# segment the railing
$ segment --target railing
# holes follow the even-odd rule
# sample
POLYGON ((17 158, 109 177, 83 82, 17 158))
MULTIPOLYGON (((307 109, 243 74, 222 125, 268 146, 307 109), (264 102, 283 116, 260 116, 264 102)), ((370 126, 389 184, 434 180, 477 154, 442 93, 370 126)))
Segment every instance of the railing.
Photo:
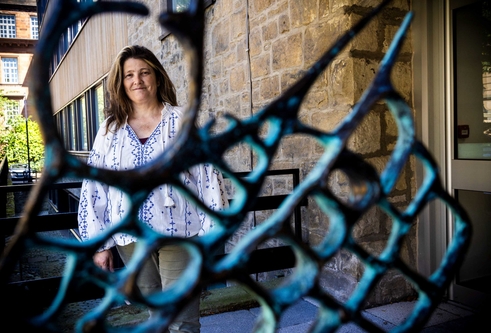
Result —
MULTIPOLYGON (((73 234, 77 237, 78 233, 77 211, 65 212, 70 209, 68 201, 73 195, 66 190, 71 189, 81 188, 81 182, 54 183, 50 188, 54 197, 58 200, 57 205, 58 213, 38 216, 32 226, 34 232, 40 232, 71 229, 73 234)), ((251 253, 251 259, 247 265, 246 270, 247 274, 254 274, 292 268, 295 266, 295 257, 290 245, 257 249, 251 253)), ((34 299, 39 303, 40 299, 48 305, 55 296, 59 289, 62 277, 52 277, 48 278, 25 281, 11 282, 8 291, 11 297, 22 298, 27 302, 34 299)), ((94 284, 88 283, 73 289, 68 289, 66 302, 77 302, 104 297, 104 289, 94 284)), ((250 212, 258 211, 273 210, 278 208, 288 195, 283 193, 282 195, 259 196, 250 212)), ((301 242, 302 234, 301 209, 309 204, 306 199, 295 207, 293 216, 294 220, 294 233, 301 242)), ((299 185, 299 169, 285 169, 283 170, 271 170, 267 171, 267 176, 280 176, 284 175, 291 176, 293 189, 299 185)), ((7 235, 13 234, 20 217, 12 217, 8 218, 0 218, 0 234, 7 235)), ((23 185, 0 186, 0 196, 9 193, 20 191, 30 191, 35 184, 26 184, 23 185)), ((117 252, 113 252, 116 257, 116 268, 122 267, 122 263, 118 258, 117 252)), ((248 172, 234 173, 238 178, 247 176, 248 172)), ((217 259, 224 257, 225 253, 217 255, 217 259)))

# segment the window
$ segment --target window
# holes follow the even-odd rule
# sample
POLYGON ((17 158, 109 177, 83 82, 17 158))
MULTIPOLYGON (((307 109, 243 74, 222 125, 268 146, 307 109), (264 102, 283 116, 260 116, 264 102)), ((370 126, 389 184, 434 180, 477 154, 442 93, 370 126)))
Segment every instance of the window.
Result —
MULTIPOLYGON (((167 10, 170 12, 180 12, 185 11, 188 7, 190 3, 191 0, 167 0, 167 10)), ((205 3, 205 8, 214 3, 215 3, 215 0, 206 0, 205 3)))
POLYGON ((31 29, 31 38, 33 39, 37 39, 39 38, 38 25, 38 19, 36 16, 32 16, 30 17, 31 29))
MULTIPOLYGON (((191 0, 164 0, 164 4, 166 4, 167 10, 167 12, 182 12, 187 10, 191 2, 191 0)), ((161 41, 171 34, 170 33, 169 31, 162 27, 161 30, 161 35, 159 36, 159 40, 162 40, 161 41)), ((206 8, 216 2, 216 0, 205 0, 204 3, 204 7, 206 8)))
POLYGON ((104 85, 102 81, 101 83, 87 90, 74 101, 68 105, 55 115, 55 120, 66 149, 76 152, 86 152, 90 150, 100 125, 104 119, 104 115, 103 111, 105 103, 104 96, 104 85))
POLYGON ((87 121, 86 104, 86 100, 85 96, 82 96, 77 102, 77 108, 79 128, 78 147, 79 150, 87 151, 88 149, 87 121))
POLYGON ((17 58, 2 58, 2 67, 3 79, 3 83, 18 83, 18 75, 17 58))
POLYGON ((70 150, 77 150, 77 121, 75 105, 71 104, 68 109, 68 123, 69 127, 68 132, 69 133, 68 148, 70 150))
POLYGON ((18 116, 20 111, 19 106, 19 102, 10 100, 6 101, 3 105, 4 109, 5 122, 8 126, 12 120, 17 114, 18 116))
POLYGON ((171 6, 170 10, 172 11, 179 12, 185 11, 188 6, 189 6, 190 0, 171 0, 169 2, 171 6))
POLYGON ((15 15, 0 15, 0 38, 16 38, 16 28, 15 15))
POLYGON ((82 26, 85 21, 80 20, 69 27, 61 36, 58 45, 58 49, 53 55, 52 60, 50 64, 50 75, 52 75, 74 41, 77 35, 82 28, 82 26))
POLYGON ((104 97, 104 89, 103 84, 101 84, 95 88, 95 99, 96 101, 94 110, 96 115, 97 123, 96 122, 96 127, 97 129, 101 125, 105 118, 104 113, 105 102, 104 97))

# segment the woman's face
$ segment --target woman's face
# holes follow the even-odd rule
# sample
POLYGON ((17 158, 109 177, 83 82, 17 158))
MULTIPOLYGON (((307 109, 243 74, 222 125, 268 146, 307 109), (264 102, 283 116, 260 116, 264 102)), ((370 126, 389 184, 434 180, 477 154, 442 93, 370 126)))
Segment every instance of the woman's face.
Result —
POLYGON ((140 59, 130 58, 123 63, 123 81, 126 94, 133 104, 149 103, 153 103, 158 100, 157 97, 157 79, 154 70, 144 61, 140 59))

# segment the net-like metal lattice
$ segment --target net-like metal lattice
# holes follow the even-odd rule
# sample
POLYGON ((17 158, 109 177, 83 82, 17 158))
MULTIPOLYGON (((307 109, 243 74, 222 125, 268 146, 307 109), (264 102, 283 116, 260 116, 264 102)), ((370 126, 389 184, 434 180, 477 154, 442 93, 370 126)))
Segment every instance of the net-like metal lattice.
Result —
MULTIPOLYGON (((151 331, 167 325, 188 300, 199 294, 203 286, 216 281, 235 280, 254 291, 262 307, 262 320, 256 324, 256 331, 273 333, 282 312, 302 297, 308 296, 319 301, 319 312, 310 332, 329 332, 350 321, 370 331, 381 331, 361 316, 363 302, 385 272, 393 269, 398 270, 416 287, 419 297, 411 316, 393 331, 410 331, 422 327, 441 298, 463 258, 470 236, 470 225, 466 214, 443 188, 439 180, 437 166, 425 147, 416 138, 411 110, 392 85, 390 77, 395 60, 410 25, 412 14, 408 14, 381 64, 377 74, 349 115, 332 132, 322 132, 300 121, 298 115, 303 99, 314 82, 345 45, 351 41, 389 1, 385 1, 334 43, 310 69, 288 90, 252 117, 241 121, 228 114, 229 127, 218 134, 210 134, 211 123, 199 129, 194 125, 199 110, 203 67, 203 44, 204 16, 203 1, 192 1, 187 13, 161 14, 160 23, 180 40, 190 58, 190 101, 183 127, 174 145, 157 160, 137 169, 119 172, 91 168, 66 151, 53 120, 49 83, 49 63, 63 32, 80 19, 101 13, 118 12, 146 15, 148 11, 145 6, 132 2, 79 2, 75 0, 56 1, 50 21, 46 22, 33 59, 30 90, 35 100, 45 141, 46 170, 32 192, 13 240, 5 253, 0 268, 3 289, 14 265, 25 248, 33 244, 55 248, 70 253, 65 274, 57 297, 46 311, 30 319, 31 327, 48 331, 64 303, 65 292, 69 286, 86 279, 104 287, 106 294, 101 304, 78 321, 77 331, 105 331, 104 316, 113 305, 126 299, 161 309, 163 314, 139 325, 134 330, 151 331), (44 238, 32 231, 32 225, 50 185, 63 177, 90 178, 121 189, 132 199, 132 210, 119 225, 90 242, 80 243, 44 238), (275 212, 263 223, 252 231, 223 259, 215 261, 213 254, 237 230, 249 211, 265 180, 265 174, 282 139, 291 133, 314 137, 325 150, 315 166, 275 212), (138 221, 137 209, 156 185, 165 183, 172 184, 218 221, 214 231, 196 240, 176 239, 157 234, 138 221), (446 204, 455 218, 455 233, 439 268, 428 278, 422 277, 400 259, 401 244, 417 215, 432 200, 440 200, 446 204), (379 175, 372 166, 346 147, 347 140, 376 102, 384 100, 397 124, 399 134, 396 145, 383 172, 379 175), (142 261, 153 248, 170 243, 181 243, 190 252, 192 260, 182 277, 172 288, 159 294, 144 298, 133 293, 135 276, 142 261), (292 246, 296 259, 295 271, 281 286, 267 291, 241 271, 254 248, 270 238, 279 238, 292 246), (206 207, 180 183, 178 175, 190 167, 202 163, 212 163, 234 181, 239 196, 227 211, 215 212, 206 207), (358 286, 346 302, 340 302, 323 290, 318 282, 321 267, 341 249, 352 252, 364 263, 365 269, 358 286), (289 225, 289 218, 297 204, 305 197, 313 198, 329 218, 330 228, 322 242, 314 247, 309 247, 294 236, 289 225), (140 239, 133 264, 116 273, 103 272, 92 264, 92 255, 110 235, 122 231, 137 235, 140 239), (377 256, 371 255, 355 242, 351 234, 352 226, 373 206, 381 208, 393 221, 390 238, 381 254, 377 256), (388 196, 404 166, 412 155, 425 167, 425 179, 410 204, 402 212, 389 202, 388 196), (241 142, 249 144, 258 156, 258 164, 248 178, 236 178, 222 158, 229 148, 241 142), (335 170, 340 170, 348 176, 353 190, 347 202, 342 202, 328 189, 328 176, 335 170), (260 131, 266 123, 270 128, 266 135, 260 131)), ((3 325, 9 322, 9 316, 3 318, 3 325)))

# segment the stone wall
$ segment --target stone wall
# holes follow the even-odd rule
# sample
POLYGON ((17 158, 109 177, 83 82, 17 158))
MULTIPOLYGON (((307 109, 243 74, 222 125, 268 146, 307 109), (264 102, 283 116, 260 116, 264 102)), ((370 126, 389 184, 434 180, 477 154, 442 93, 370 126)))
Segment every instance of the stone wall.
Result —
MULTIPOLYGON (((223 114, 230 113, 241 119, 250 117, 282 93, 298 79, 338 37, 381 1, 371 0, 218 0, 206 11, 205 48, 205 71, 202 108, 199 120, 200 125, 213 118, 217 119, 216 132, 224 126, 223 114)), ((324 131, 333 130, 350 112, 375 75, 379 64, 411 4, 411 0, 395 0, 359 35, 339 55, 318 80, 305 99, 299 116, 304 123, 324 131)), ((379 101, 350 139, 347 147, 360 154, 380 172, 384 167, 396 142, 397 127, 385 104, 379 101)), ((169 35, 160 43, 157 37, 162 35, 162 29, 151 20, 132 18, 129 22, 130 42, 148 46, 157 53, 177 88, 179 101, 184 106, 187 102, 187 66, 183 51, 173 35, 169 35)), ((344 250, 338 253, 324 266, 321 284, 327 291, 340 300, 347 299, 356 286, 364 270, 364 266, 357 257, 344 250)), ((285 139, 274 159, 271 169, 300 168, 302 179, 311 170, 323 152, 321 146, 311 138, 293 135, 285 139)), ((370 253, 380 254, 387 242, 392 225, 389 217, 379 209, 373 208, 353 228, 352 235, 356 242, 370 253)), ((396 271, 388 273, 370 297, 368 306, 401 300, 414 295, 414 291, 401 275, 396 271)), ((329 220, 311 198, 308 207, 302 211, 303 239, 313 246, 321 242, 329 230, 329 220)), ((412 46, 410 38, 406 43, 395 67, 393 82, 407 102, 412 106, 412 46)), ((405 208, 415 193, 415 166, 413 161, 406 166, 389 200, 400 209, 405 208)), ((227 153, 226 160, 235 171, 248 171, 256 164, 255 154, 246 144, 235 146, 227 153)), ((350 186, 344 174, 333 172, 330 185, 334 193, 343 200, 348 196, 350 186)), ((416 222, 404 244, 403 260, 416 267, 416 222)), ((282 179, 265 187, 265 191, 285 190, 282 179)), ((160 10, 159 2, 146 0, 147 5, 160 10)), ((252 222, 248 221, 242 231, 246 233, 252 222)))

